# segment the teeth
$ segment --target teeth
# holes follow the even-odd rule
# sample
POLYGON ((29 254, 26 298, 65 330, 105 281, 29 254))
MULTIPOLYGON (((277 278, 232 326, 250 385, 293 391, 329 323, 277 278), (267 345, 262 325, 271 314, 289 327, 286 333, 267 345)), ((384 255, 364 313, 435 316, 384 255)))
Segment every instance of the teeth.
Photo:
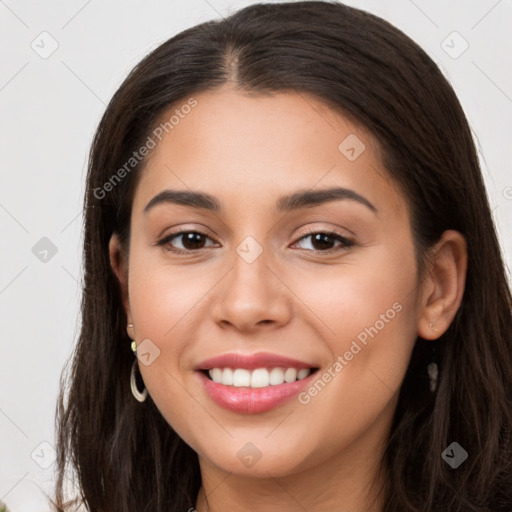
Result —
POLYGON ((303 369, 276 367, 269 370, 266 368, 259 368, 251 371, 246 369, 214 368, 209 370, 209 375, 214 382, 229 386, 259 388, 293 382, 304 379, 311 373, 311 369, 303 369))
POLYGON ((250 386, 254 388, 266 387, 269 386, 269 373, 264 367, 259 369, 255 369, 252 373, 250 386))
POLYGON ((297 378, 297 370, 293 368, 289 368, 285 371, 284 375, 284 379, 286 383, 294 382, 297 378))
POLYGON ((270 372, 269 377, 270 385, 278 385, 284 383, 284 373, 282 368, 273 368, 270 372))
POLYGON ((219 379, 215 382, 221 382, 225 385, 233 385, 233 370, 230 368, 225 368, 224 370, 218 369, 222 371, 220 371, 219 379))
POLYGON ((212 379, 215 382, 220 382, 222 377, 223 372, 222 369, 218 368, 212 368, 214 369, 210 370, 210 375, 212 379))
POLYGON ((235 369, 233 373, 233 386, 237 387, 246 386, 250 386, 251 378, 251 374, 248 370, 244 369, 235 369))
POLYGON ((297 379, 300 380, 301 380, 306 377, 311 373, 311 370, 309 369, 299 369, 297 373, 297 379))

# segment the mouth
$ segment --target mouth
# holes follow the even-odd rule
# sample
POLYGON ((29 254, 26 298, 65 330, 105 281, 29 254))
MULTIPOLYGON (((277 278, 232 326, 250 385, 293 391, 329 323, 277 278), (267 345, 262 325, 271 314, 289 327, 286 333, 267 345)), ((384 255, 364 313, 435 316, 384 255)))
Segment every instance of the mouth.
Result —
POLYGON ((317 371, 317 367, 304 368, 288 367, 264 367, 253 369, 224 367, 226 368, 216 367, 209 369, 198 370, 212 382, 226 386, 236 388, 246 387, 255 389, 260 388, 266 388, 301 381, 317 371))
POLYGON ((221 407, 233 412, 245 414, 253 414, 266 412, 283 404, 297 394, 311 383, 320 366, 315 363, 303 361, 272 353, 257 353, 253 354, 231 353, 226 353, 206 360, 197 365, 194 369, 208 397, 221 407))
POLYGON ((233 353, 219 356, 209 359, 196 366, 194 369, 207 396, 217 405, 229 411, 241 414, 255 414, 262 413, 275 409, 289 401, 301 391, 311 384, 321 366, 273 354, 262 353, 247 355, 233 353))

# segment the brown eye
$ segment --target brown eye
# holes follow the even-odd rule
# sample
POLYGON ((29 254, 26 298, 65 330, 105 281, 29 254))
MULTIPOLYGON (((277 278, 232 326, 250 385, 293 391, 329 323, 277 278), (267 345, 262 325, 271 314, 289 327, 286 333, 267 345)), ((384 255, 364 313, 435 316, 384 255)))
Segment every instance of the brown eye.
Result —
POLYGON ((210 238, 204 233, 197 231, 180 231, 172 234, 159 241, 157 245, 161 246, 165 246, 168 250, 178 252, 193 252, 205 248, 205 240, 210 238), (181 247, 174 247, 171 243, 175 238, 181 242, 181 247))
POLYGON ((311 239, 311 244, 313 252, 333 252, 347 248, 354 245, 354 242, 335 232, 322 232, 316 231, 307 234, 299 239, 297 243, 307 239, 311 239), (338 242, 337 248, 332 246, 338 242))

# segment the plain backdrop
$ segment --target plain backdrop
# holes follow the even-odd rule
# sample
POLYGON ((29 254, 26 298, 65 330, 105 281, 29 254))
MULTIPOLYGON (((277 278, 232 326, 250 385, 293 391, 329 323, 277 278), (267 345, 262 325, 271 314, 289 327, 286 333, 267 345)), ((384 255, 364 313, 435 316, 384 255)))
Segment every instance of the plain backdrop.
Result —
MULTIPOLYGON (((82 206, 87 155, 94 130, 108 102, 131 68, 153 48, 184 29, 204 21, 225 16, 253 1, 201 0, 111 0, 31 1, 0 0, 0 43, 1 162, 0 219, 2 234, 0 273, 0 435, 0 498, 15 512, 41 512, 48 509, 41 490, 51 491, 54 477, 55 406, 61 370, 72 349, 81 324, 79 317, 82 238, 82 206)), ((351 0, 346 3, 380 15, 408 34, 430 54, 450 80, 464 108, 478 145, 483 173, 508 270, 512 261, 512 65, 512 2, 508 0, 413 0, 351 0)))

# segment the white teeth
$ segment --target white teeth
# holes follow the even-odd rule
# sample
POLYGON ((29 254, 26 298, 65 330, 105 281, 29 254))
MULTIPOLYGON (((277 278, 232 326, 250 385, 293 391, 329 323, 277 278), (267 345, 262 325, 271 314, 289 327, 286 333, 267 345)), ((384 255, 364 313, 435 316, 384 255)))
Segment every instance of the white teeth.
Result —
POLYGON ((265 387, 269 386, 269 372, 264 368, 254 369, 251 376, 251 382, 250 386, 254 388, 265 387))
POLYGON ((288 383, 296 381, 297 377, 297 370, 293 368, 289 368, 285 371, 284 376, 284 381, 288 383))
POLYGON ((306 377, 310 374, 310 369, 300 369, 297 373, 297 380, 301 380, 306 377))
POLYGON ((270 385, 276 385, 283 384, 284 382, 284 373, 285 369, 278 367, 274 368, 270 371, 269 378, 270 385))
POLYGON ((233 385, 233 370, 230 368, 224 368, 226 369, 222 370, 222 374, 220 382, 225 385, 233 385))
POLYGON ((259 388, 293 382, 304 379, 311 373, 311 369, 306 368, 298 370, 295 368, 274 367, 270 371, 266 368, 258 368, 251 371, 246 369, 214 368, 209 370, 209 375, 214 382, 229 386, 240 387, 248 387, 259 388))
POLYGON ((233 375, 233 386, 237 387, 246 386, 250 386, 251 378, 251 373, 249 370, 245 369, 239 369, 239 368, 234 370, 233 375))
POLYGON ((210 376, 214 382, 220 383, 221 382, 222 374, 222 369, 218 368, 213 368, 213 369, 209 371, 210 376))

